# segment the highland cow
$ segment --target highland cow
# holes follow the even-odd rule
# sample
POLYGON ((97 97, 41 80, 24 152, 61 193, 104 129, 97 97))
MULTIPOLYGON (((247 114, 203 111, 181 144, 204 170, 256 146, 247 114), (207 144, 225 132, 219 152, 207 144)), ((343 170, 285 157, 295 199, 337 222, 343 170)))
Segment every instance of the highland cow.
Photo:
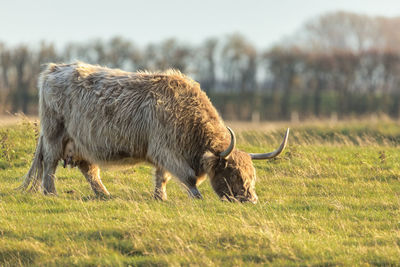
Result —
POLYGON ((160 73, 139 72, 134 73, 76 62, 72 64, 49 64, 39 77, 39 100, 40 134, 33 162, 20 188, 35 190, 39 189, 40 183, 44 194, 56 194, 54 175, 59 161, 64 158, 64 164, 76 165, 87 179, 96 195, 110 195, 101 181, 99 167, 103 163, 113 164, 128 158, 136 162, 147 162, 155 166, 155 198, 163 200, 167 198, 166 185, 171 175, 179 179, 192 197, 202 198, 197 186, 208 176, 213 189, 221 199, 244 202, 249 201, 255 203, 257 199, 255 188, 256 175, 251 159, 266 159, 275 157, 282 152, 287 142, 288 130, 279 148, 273 152, 260 154, 249 154, 235 148, 236 139, 232 130, 226 126, 206 95, 200 88, 199 84, 178 71, 170 70, 160 73))

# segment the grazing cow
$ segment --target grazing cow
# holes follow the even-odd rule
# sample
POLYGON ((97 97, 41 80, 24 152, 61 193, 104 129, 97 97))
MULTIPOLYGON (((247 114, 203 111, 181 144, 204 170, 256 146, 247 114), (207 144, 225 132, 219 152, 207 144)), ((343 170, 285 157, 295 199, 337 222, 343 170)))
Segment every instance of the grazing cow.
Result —
POLYGON ((97 195, 110 195, 100 179, 99 165, 103 163, 116 163, 128 157, 135 162, 144 161, 155 165, 155 198, 163 200, 167 198, 166 185, 171 174, 179 179, 192 197, 202 198, 196 186, 208 175, 213 189, 221 199, 256 202, 257 198, 255 187, 256 174, 251 159, 265 159, 272 158, 280 154, 287 143, 288 130, 280 147, 275 152, 260 154, 249 154, 235 148, 235 135, 231 129, 227 128, 208 98, 197 83, 174 69, 159 73, 140 72, 134 73, 76 62, 72 64, 49 64, 39 77, 39 98, 40 134, 33 162, 20 188, 25 189, 37 190, 41 181, 44 194, 56 194, 54 174, 59 160, 64 159, 64 164, 76 165, 86 178, 97 195))

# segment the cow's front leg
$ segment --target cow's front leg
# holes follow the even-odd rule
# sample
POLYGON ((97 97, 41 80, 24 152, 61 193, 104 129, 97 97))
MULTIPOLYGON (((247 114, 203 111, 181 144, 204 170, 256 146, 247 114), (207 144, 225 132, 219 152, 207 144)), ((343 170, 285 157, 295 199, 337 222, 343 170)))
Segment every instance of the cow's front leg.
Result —
MULTIPOLYGON (((201 195, 197 188, 198 177, 196 177, 195 172, 188 164, 186 160, 180 156, 172 153, 168 153, 164 155, 160 154, 159 152, 162 145, 158 146, 155 146, 149 149, 149 154, 152 155, 157 155, 153 157, 149 156, 149 157, 156 166, 162 166, 162 168, 180 180, 187 191, 190 197, 195 198, 202 199, 201 195), (154 152, 151 151, 154 150, 154 152)), ((163 194, 162 192, 165 187, 166 183, 164 183, 164 188, 162 183, 163 179, 160 179, 160 185, 158 188, 156 182, 156 190, 157 188, 161 189, 161 194, 163 194)), ((169 148, 165 148, 164 151, 170 151, 169 148)))
POLYGON ((196 186, 189 188, 189 196, 196 199, 203 199, 203 198, 201 194, 198 190, 196 186))
POLYGON ((77 163, 78 167, 87 180, 90 184, 92 189, 96 195, 102 197, 109 196, 110 194, 106 188, 101 181, 100 176, 100 170, 98 166, 94 164, 88 162, 84 160, 82 160, 77 163))
POLYGON ((194 171, 190 168, 176 168, 174 173, 170 172, 174 175, 180 180, 187 191, 189 195, 189 197, 197 199, 204 199, 197 188, 197 184, 198 185, 201 183, 202 179, 200 179, 194 175, 194 171))
POLYGON ((199 199, 203 199, 203 198, 197 187, 198 181, 197 183, 198 179, 197 177, 190 176, 183 180, 181 178, 181 180, 183 183, 188 192, 189 196, 192 198, 199 199))
POLYGON ((156 167, 155 170, 154 179, 155 185, 154 198, 158 200, 167 200, 166 186, 168 181, 170 180, 170 176, 164 169, 160 167, 156 167))

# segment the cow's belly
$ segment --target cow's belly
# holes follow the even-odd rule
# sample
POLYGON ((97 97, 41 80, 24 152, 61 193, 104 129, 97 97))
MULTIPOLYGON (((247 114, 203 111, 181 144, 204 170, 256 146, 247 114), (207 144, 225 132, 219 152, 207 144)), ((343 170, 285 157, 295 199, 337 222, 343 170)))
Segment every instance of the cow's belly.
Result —
POLYGON ((75 144, 77 154, 88 161, 99 163, 101 162, 113 165, 125 165, 140 162, 145 160, 147 153, 147 139, 140 135, 138 136, 134 133, 129 136, 122 136, 116 132, 112 133, 108 132, 99 133, 90 129, 85 129, 78 132, 74 132, 68 128, 68 136, 72 139, 75 144))
POLYGON ((139 163, 146 162, 144 159, 136 158, 123 158, 117 160, 101 161, 97 163, 102 167, 106 167, 104 168, 108 169, 128 167, 131 167, 139 163))

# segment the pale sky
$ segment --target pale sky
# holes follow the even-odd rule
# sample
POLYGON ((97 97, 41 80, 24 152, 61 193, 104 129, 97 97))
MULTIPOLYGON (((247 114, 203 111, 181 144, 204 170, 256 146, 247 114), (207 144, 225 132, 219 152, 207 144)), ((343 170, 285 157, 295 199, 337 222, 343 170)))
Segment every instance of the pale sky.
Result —
POLYGON ((128 39, 141 46, 151 43, 156 43, 167 38, 174 37, 181 41, 193 44, 197 44, 209 37, 220 37, 237 32, 241 33, 259 48, 267 48, 275 43, 292 34, 306 21, 323 13, 340 10, 380 16, 400 16, 400 0, 247 0, 203 0, 199 1, 185 0, 146 1, 126 0, 97 0, 93 1, 77 0, 66 0, 62 1, 52 0, 0 0, 0 41, 10 45, 21 43, 36 44, 41 40, 52 41, 60 48, 64 44, 70 41, 84 42, 96 38, 106 39, 118 35, 128 39))

